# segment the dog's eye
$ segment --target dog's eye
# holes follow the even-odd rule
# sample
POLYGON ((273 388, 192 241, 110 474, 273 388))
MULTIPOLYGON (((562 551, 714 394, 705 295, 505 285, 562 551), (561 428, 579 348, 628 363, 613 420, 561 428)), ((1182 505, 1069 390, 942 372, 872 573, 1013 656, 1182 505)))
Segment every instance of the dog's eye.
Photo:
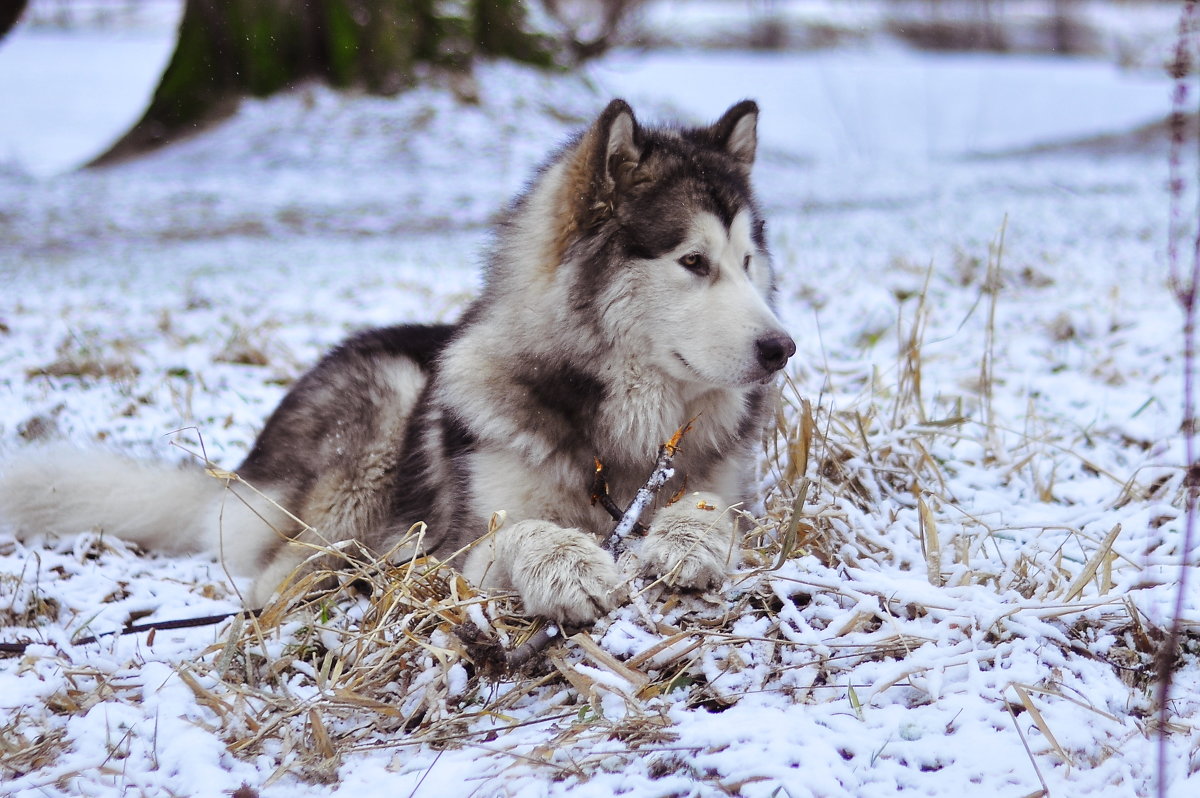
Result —
POLYGON ((744 256, 743 266, 744 270, 748 272, 750 268, 751 262, 751 256, 748 254, 744 256))
POLYGON ((708 275, 710 270, 707 258, 703 255, 698 253, 690 253, 680 258, 678 261, 682 266, 696 274, 702 276, 708 275))

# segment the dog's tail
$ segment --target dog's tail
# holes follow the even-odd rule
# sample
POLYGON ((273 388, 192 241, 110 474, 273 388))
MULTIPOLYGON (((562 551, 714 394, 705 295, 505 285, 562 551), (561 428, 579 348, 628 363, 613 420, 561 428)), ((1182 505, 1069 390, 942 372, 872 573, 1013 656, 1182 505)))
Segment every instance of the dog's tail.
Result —
POLYGON ((66 535, 92 530, 110 534, 159 552, 174 553, 227 550, 233 536, 225 521, 261 528, 240 530, 259 534, 236 535, 239 556, 233 569, 244 573, 253 567, 253 545, 264 541, 265 524, 257 523, 240 499, 228 492, 226 484, 196 467, 177 467, 153 461, 142 461, 101 449, 75 449, 63 444, 31 449, 0 464, 0 527, 13 526, 18 536, 44 533, 66 535))

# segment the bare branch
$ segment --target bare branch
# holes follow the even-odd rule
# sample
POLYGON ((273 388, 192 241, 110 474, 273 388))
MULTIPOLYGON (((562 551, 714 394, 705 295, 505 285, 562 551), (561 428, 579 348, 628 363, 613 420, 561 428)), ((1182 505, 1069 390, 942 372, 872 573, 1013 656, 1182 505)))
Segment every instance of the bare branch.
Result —
MULTIPOLYGON (((122 636, 144 632, 191 628, 217 624, 227 619, 244 613, 249 617, 258 617, 264 610, 260 608, 251 610, 240 610, 213 615, 175 620, 170 620, 137 624, 128 624, 124 627, 79 638, 71 641, 71 645, 84 645, 96 642, 103 638, 113 636, 122 636)), ((22 655, 34 642, 23 641, 12 643, 0 643, 0 655, 22 655)))
POLYGON ((587 0, 583 2, 571 2, 567 0, 542 0, 541 5, 548 19, 556 25, 573 61, 579 63, 603 54, 617 43, 622 25, 645 0, 587 0))
MULTIPOLYGON (((620 522, 625 514, 610 497, 607 481, 604 475, 604 467, 599 459, 595 459, 595 474, 591 490, 592 504, 598 503, 607 511, 614 521, 620 522)), ((632 531, 639 534, 644 534, 647 530, 645 526, 638 521, 632 531)))
POLYGON ((1182 429, 1187 466, 1184 480, 1185 502, 1184 531, 1180 549, 1180 573, 1166 639, 1158 651, 1155 663, 1158 678, 1157 773, 1156 796, 1166 798, 1170 701, 1181 636, 1184 599, 1188 591, 1189 559, 1193 548, 1200 497, 1200 461, 1197 450, 1196 393, 1197 361, 1197 324, 1200 307, 1197 290, 1200 279, 1200 230, 1193 230, 1194 240, 1192 263, 1186 275, 1180 260, 1178 241, 1182 234, 1181 207, 1185 187, 1181 169, 1188 99, 1187 81, 1195 65, 1190 48, 1194 45, 1188 33, 1194 29, 1198 0, 1187 0, 1180 16, 1174 58, 1169 70, 1175 82, 1172 99, 1169 194, 1168 259, 1170 286, 1183 312, 1183 418, 1182 429))
POLYGON ((683 427, 677 429, 672 438, 661 446, 655 466, 645 484, 639 489, 632 502, 610 534, 606 542, 606 547, 616 557, 624 550, 624 538, 639 525, 640 516, 668 480, 674 476, 673 459, 678 450, 681 439, 691 428, 690 422, 683 427))

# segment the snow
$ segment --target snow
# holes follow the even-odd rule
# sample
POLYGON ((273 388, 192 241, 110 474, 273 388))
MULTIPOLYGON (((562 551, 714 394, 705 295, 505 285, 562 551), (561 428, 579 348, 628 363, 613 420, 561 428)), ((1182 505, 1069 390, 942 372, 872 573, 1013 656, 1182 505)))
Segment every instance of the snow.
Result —
MULTIPOLYGON (((95 531, 65 540, 18 540, 0 529, 0 639, 37 642, 24 655, 0 660, 0 770, 12 795, 226 794, 244 783, 265 795, 1147 795, 1153 790, 1152 684, 1144 641, 1167 621, 1181 551, 1180 326, 1165 280, 1166 164, 1160 151, 970 157, 1129 128, 1167 112, 1167 80, 1094 60, 921 54, 886 48, 801 54, 614 54, 584 78, 539 75, 501 64, 478 71, 482 103, 463 107, 446 87, 429 86, 388 101, 304 87, 297 94, 248 103, 226 124, 145 159, 97 172, 65 172, 100 149, 139 112, 168 47, 146 31, 50 31, 25 26, 0 44, 0 454, 20 450, 39 430, 173 460, 187 456, 170 444, 203 445, 212 460, 233 467, 287 383, 350 329, 396 321, 454 319, 477 286, 488 221, 557 142, 619 92, 646 118, 712 118, 743 95, 761 100, 763 148, 756 173, 781 286, 782 311, 799 347, 785 396, 811 399, 834 456, 857 432, 836 427, 858 411, 870 457, 847 447, 846 479, 832 466, 816 476, 807 515, 835 544, 828 553, 816 542, 773 572, 748 562, 719 594, 668 604, 662 592, 645 595, 658 627, 622 609, 593 631, 603 650, 624 661, 667 640, 675 627, 685 633, 641 667, 683 669, 669 691, 636 698, 624 676, 567 647, 564 662, 592 686, 586 696, 560 679, 456 730, 477 733, 448 746, 391 728, 382 715, 329 716, 324 721, 335 736, 378 727, 378 737, 340 758, 330 784, 299 765, 303 748, 316 746, 306 712, 283 725, 278 736, 236 752, 246 708, 230 713, 220 700, 235 701, 209 669, 231 637, 230 623, 73 645, 72 637, 141 622, 229 612, 240 605, 219 563, 207 558, 147 555, 95 531), (921 395, 924 418, 903 391, 908 333, 921 329, 921 395), (1085 565, 1118 523, 1110 557, 1068 597, 1085 565), (93 81, 30 81, 29 75, 87 75, 93 81), (931 523, 941 542, 930 582, 931 523), (991 351, 990 389, 980 387, 985 352, 991 351)), ((1171 793, 1190 794, 1200 787, 1200 666, 1194 636, 1200 608, 1195 591, 1185 601, 1191 637, 1178 674, 1170 738, 1171 793)), ((510 683, 482 686, 453 664, 442 674, 431 653, 409 692, 395 702, 407 712, 444 680, 447 702, 497 708, 516 688, 510 683)), ((279 691, 317 708, 324 691, 316 668, 301 660, 278 681, 279 691)), ((281 657, 303 633, 300 622, 263 643, 270 657, 281 657)), ((355 606, 342 607, 321 639, 334 650, 340 623, 353 624, 355 606)))
POLYGON ((93 37, 86 62, 80 59, 78 34, 68 31, 39 29, 26 24, 0 42, 0 102, 6 111, 0 121, 0 167, 18 167, 35 175, 49 175, 70 169, 98 155, 130 127, 145 108, 173 49, 173 41, 160 30, 124 29, 93 37))
POLYGON ((951 54, 932 56, 892 47, 866 52, 838 50, 797 54, 721 52, 619 54, 604 61, 597 71, 604 84, 632 99, 662 99, 661 86, 673 86, 668 96, 677 107, 697 118, 717 118, 729 98, 752 94, 764 110, 760 132, 766 145, 824 161, 852 159, 874 162, 888 158, 926 160, 1017 148, 1104 132, 1120 132, 1161 118, 1169 87, 1161 73, 1125 71, 1100 59, 951 54))

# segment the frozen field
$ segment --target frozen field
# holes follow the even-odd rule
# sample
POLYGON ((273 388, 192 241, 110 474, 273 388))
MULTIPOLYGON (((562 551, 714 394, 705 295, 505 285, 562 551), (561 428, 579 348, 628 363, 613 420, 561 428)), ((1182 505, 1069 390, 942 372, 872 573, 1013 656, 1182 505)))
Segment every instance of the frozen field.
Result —
MULTIPOLYGON (((494 65, 479 70, 482 105, 464 108, 435 86, 391 100, 340 96, 318 88, 250 104, 223 126, 138 162, 99 172, 68 172, 137 115, 165 51, 148 36, 128 70, 89 76, 114 45, 89 34, 37 33, 0 43, 0 107, 27 109, 0 117, 0 456, 50 436, 177 460, 200 444, 215 462, 234 468, 288 382, 350 329, 396 321, 454 319, 474 290, 489 220, 554 144, 619 92, 646 118, 712 118, 743 95, 761 98, 763 150, 756 168, 787 321, 800 347, 783 398, 782 436, 795 444, 805 397, 817 422, 806 469, 811 482, 794 556, 768 571, 781 547, 761 537, 722 591, 679 599, 649 591, 650 619, 627 607, 559 651, 535 677, 493 683, 472 674, 445 628, 430 625, 408 646, 396 631, 396 678, 364 686, 349 646, 365 608, 348 599, 289 615, 259 638, 229 624, 72 644, 82 634, 237 609, 236 589, 213 559, 152 557, 91 531, 73 539, 18 541, 0 528, 0 641, 36 641, 23 656, 0 659, 0 790, 15 795, 214 795, 246 785, 264 795, 568 795, 927 796, 1150 795, 1154 781, 1153 656, 1167 620, 1181 553, 1180 316, 1166 288, 1166 150, 968 157, 1136 127, 1168 111, 1167 81, 1089 61, 834 52, 802 56, 611 56, 583 80, 494 65), (48 57, 59 72, 99 81, 36 85, 48 57)), ((1177 797, 1200 790, 1200 605, 1192 590, 1172 712, 1168 779, 1177 797)), ((799 467, 771 441, 764 451, 764 537, 785 528, 799 467)), ((503 602, 478 610, 479 621, 502 619, 503 602)))

